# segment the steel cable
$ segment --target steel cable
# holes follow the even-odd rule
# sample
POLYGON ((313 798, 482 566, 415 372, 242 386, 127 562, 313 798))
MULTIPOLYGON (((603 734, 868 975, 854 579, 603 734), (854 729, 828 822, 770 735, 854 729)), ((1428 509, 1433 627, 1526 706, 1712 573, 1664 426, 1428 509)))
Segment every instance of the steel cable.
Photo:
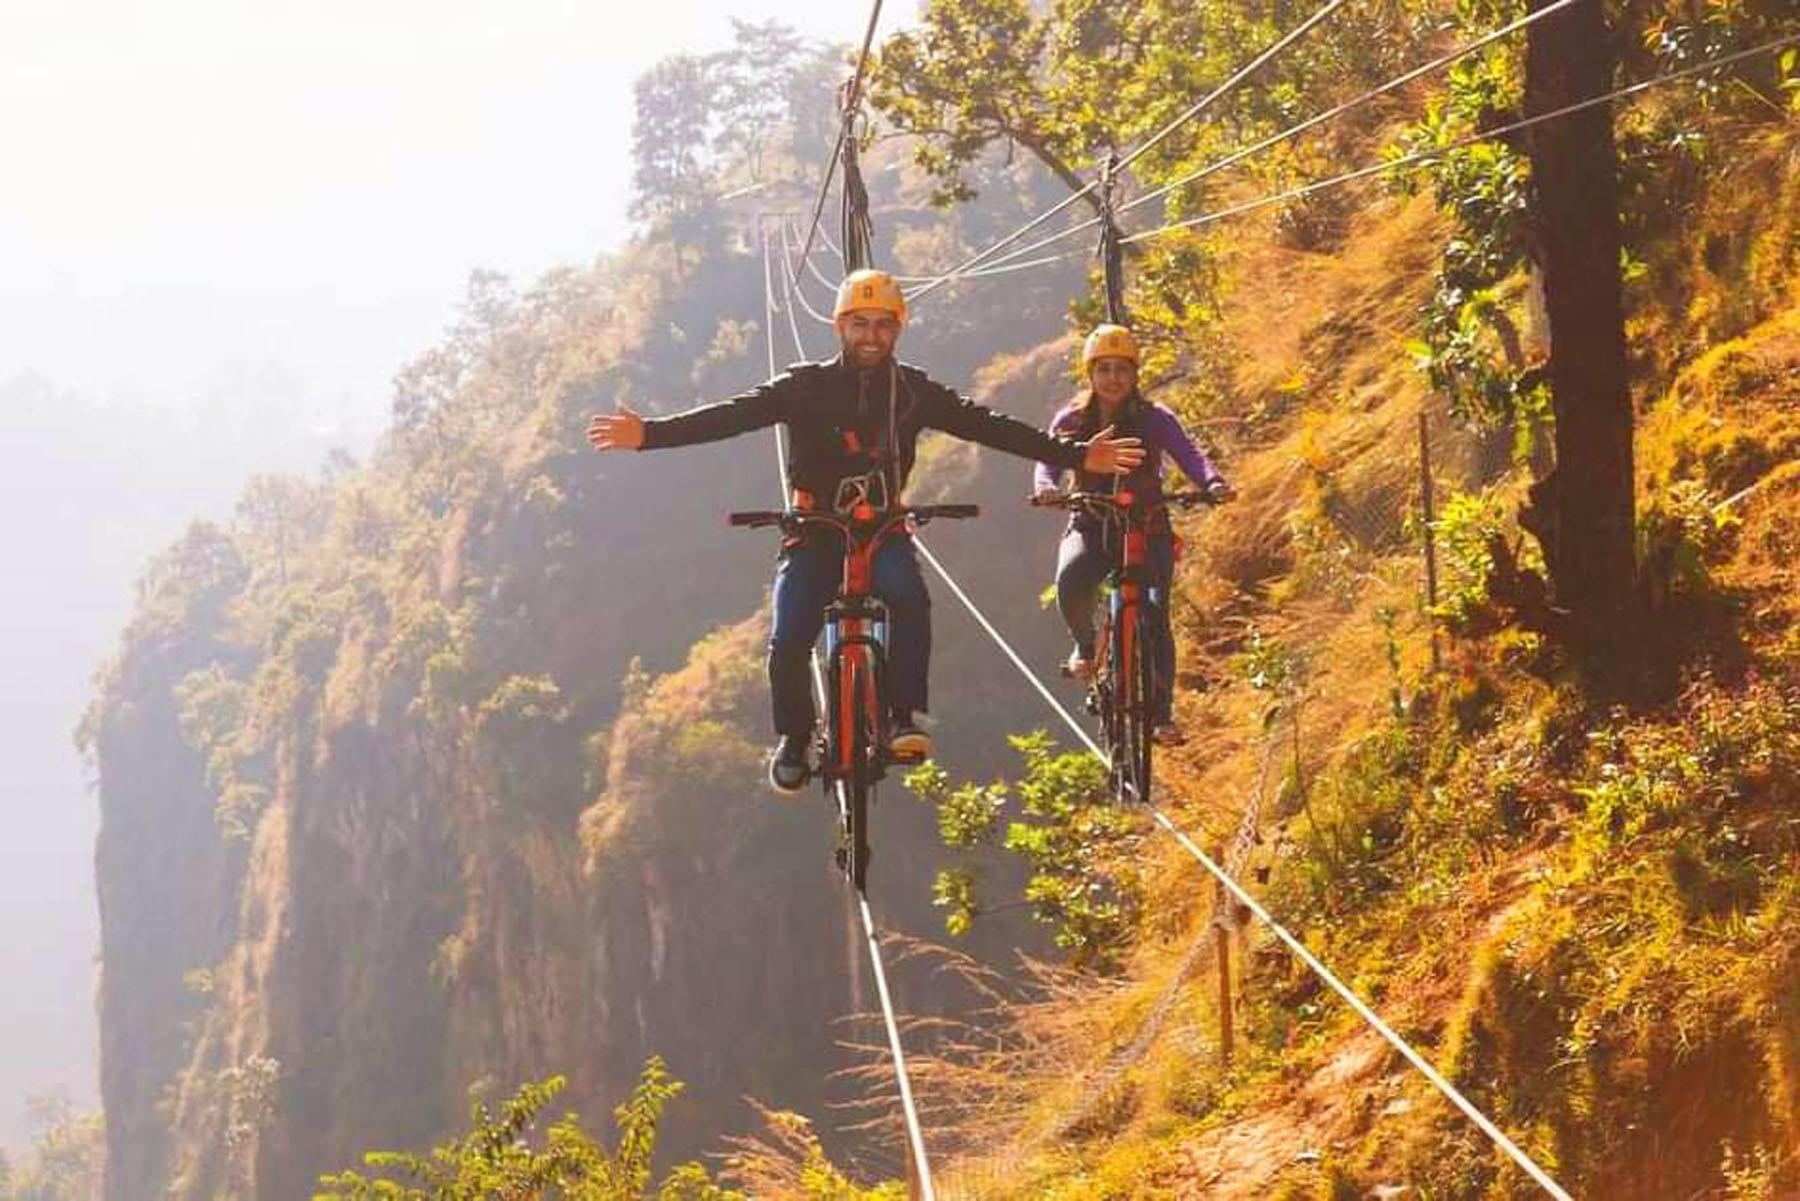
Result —
MULTIPOLYGON (((1300 25, 1259 54, 1250 62, 1120 160, 1119 167, 1123 169, 1202 113, 1341 7, 1347 0, 1329 0, 1326 4, 1300 25)), ((944 274, 936 277, 909 295, 909 300, 916 301, 988 258, 1001 248, 1009 244, 1096 190, 1100 185, 1098 180, 1089 183, 1058 204, 944 274)))
MULTIPOLYGON (((1580 0, 1556 0, 1553 4, 1531 13, 1458 49, 1411 70, 1382 85, 1203 167, 1124 204, 1117 210, 1123 215, 1191 183, 1197 182, 1356 109, 1423 77, 1451 65, 1507 36, 1568 7, 1580 0)), ((1099 225, 1101 220, 1097 217, 1005 254, 989 266, 997 266, 1099 225)))
MULTIPOLYGON (((923 1201, 936 1201, 935 1189, 887 977, 880 951, 877 929, 865 892, 856 888, 856 900, 875 981, 900 1096, 910 1152, 923 1201)), ((766 221, 759 226, 764 262, 765 302, 765 338, 770 379, 776 375, 773 324, 775 302, 766 221)), ((777 458, 782 478, 784 506, 793 503, 787 482, 787 454, 780 425, 776 427, 777 458)), ((818 706, 823 709, 827 698, 816 648, 811 655, 811 673, 818 706)), ((806 354, 790 302, 787 311, 796 351, 803 360, 806 354)), ((840 815, 848 810, 842 783, 835 790, 840 815)), ((792 272, 786 274, 786 295, 792 302, 792 272)))
MULTIPOLYGON (((1146 803, 1152 817, 1222 885, 1268 927, 1310 970, 1347 1002, 1358 1015, 1398 1051, 1544 1190, 1559 1201, 1572 1201, 1560 1186, 1396 1033, 1380 1017, 1262 907, 1259 903, 1157 806, 1146 803)), ((921 553, 970 613, 1070 729, 1104 764, 1109 757, 1061 702, 1048 689, 920 539, 914 539, 921 553)))
MULTIPOLYGON (((792 248, 785 219, 783 225, 783 246, 782 265, 790 300, 795 301, 814 319, 827 326, 835 326, 835 321, 812 306, 804 292, 803 282, 796 276, 794 266, 790 259, 792 248)), ((836 285, 832 283, 808 260, 803 260, 805 266, 828 288, 835 290, 836 285)), ((797 348, 800 341, 796 338, 797 348)))
POLYGON ((1194 228, 1275 204, 1299 198, 1388 171, 1421 165, 1471 145, 1502 138, 1514 133, 1760 55, 1771 53, 1800 42, 1800 34, 1790 34, 1763 44, 1633 84, 1541 114, 1511 122, 1491 130, 1478 131, 1439 147, 1431 148, 1279 193, 1132 235, 1124 239, 1128 244, 1143 241, 1179 230, 1194 228))
MULTIPOLYGON (((1446 144, 1190 218, 1129 235, 1123 239, 1125 244, 1141 243, 1177 231, 1199 227, 1372 177, 1384 172, 1422 166, 1464 147, 1504 137, 1528 128, 1676 82, 1753 57, 1773 53, 1800 42, 1798 33, 1703 63, 1638 82, 1592 98, 1490 130, 1477 132, 1446 144)), ((1095 219, 1013 252, 1016 256, 1040 249, 1063 237, 1098 225, 1095 219)), ((1031 260, 1033 266, 1065 261, 1088 254, 1083 249, 1031 260)), ((1011 254, 988 266, 997 271, 1002 265, 1024 267, 1010 262, 1011 254)))

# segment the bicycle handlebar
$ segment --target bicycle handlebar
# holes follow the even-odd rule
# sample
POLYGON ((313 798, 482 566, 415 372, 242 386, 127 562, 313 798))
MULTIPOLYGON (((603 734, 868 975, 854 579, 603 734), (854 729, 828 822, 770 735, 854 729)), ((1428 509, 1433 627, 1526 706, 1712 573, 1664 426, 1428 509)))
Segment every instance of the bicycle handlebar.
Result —
MULTIPOLYGON (((850 519, 835 514, 808 510, 760 510, 728 513, 728 525, 735 527, 757 528, 778 525, 784 528, 797 527, 810 523, 825 524, 840 527, 850 524, 850 519)), ((944 504, 940 505, 906 506, 878 512, 875 524, 884 524, 890 521, 909 518, 922 524, 934 519, 966 519, 980 516, 980 507, 973 504, 944 504)))
MULTIPOLYGON (((1029 503, 1035 507, 1100 510, 1112 512, 1122 511, 1131 508, 1114 494, 1085 491, 1059 491, 1054 493, 1037 494, 1029 497, 1029 503)), ((1223 499, 1209 492, 1163 493, 1158 506, 1189 509, 1201 504, 1217 506, 1223 499)))

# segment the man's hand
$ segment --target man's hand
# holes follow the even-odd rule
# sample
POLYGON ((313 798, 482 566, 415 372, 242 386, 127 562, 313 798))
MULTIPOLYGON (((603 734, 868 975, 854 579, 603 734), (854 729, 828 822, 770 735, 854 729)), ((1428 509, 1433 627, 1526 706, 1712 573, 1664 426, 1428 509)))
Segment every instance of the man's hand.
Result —
POLYGON ((1052 487, 1044 487, 1035 489, 1030 499, 1030 503, 1037 505, 1043 504, 1062 495, 1059 489, 1052 487))
POLYGON ((643 419, 621 402, 615 415, 593 415, 587 428, 587 439, 596 451, 621 450, 638 450, 642 448, 645 428, 643 419))
POLYGON ((1145 454, 1139 438, 1113 438, 1115 426, 1108 426, 1083 445, 1086 451, 1082 470, 1096 474, 1124 474, 1141 465, 1145 454))

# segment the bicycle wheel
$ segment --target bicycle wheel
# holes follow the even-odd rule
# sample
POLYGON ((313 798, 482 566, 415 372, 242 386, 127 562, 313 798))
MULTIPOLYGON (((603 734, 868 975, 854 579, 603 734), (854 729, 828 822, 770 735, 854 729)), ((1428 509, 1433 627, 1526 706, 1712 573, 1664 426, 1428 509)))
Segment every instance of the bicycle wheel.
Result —
POLYGON ((1144 644, 1144 630, 1138 605, 1129 605, 1121 612, 1116 684, 1119 736, 1113 751, 1120 798, 1148 804, 1151 784, 1151 714, 1153 691, 1150 676, 1153 661, 1144 644))
POLYGON ((842 761, 847 770, 840 782, 843 803, 844 843, 840 860, 853 887, 860 893, 865 891, 871 852, 868 829, 869 802, 880 746, 873 666, 864 652, 855 651, 845 654, 838 705, 846 754, 842 761))

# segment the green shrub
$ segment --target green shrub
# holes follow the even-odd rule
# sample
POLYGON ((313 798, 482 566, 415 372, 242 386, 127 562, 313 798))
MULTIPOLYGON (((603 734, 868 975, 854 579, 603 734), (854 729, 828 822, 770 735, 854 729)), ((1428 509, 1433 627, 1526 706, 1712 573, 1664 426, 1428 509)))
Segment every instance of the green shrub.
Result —
MULTIPOLYGON (((564 1115, 535 1146, 529 1134, 541 1114, 566 1085, 561 1076, 525 1086, 496 1113, 480 1100, 472 1106, 470 1133, 439 1145, 427 1155, 398 1152, 370 1152, 363 1161, 378 1174, 368 1178, 354 1171, 321 1177, 317 1201, 483 1201, 489 1198, 561 1197, 571 1201, 640 1201, 649 1195, 657 1130, 664 1107, 683 1087, 668 1077, 660 1058, 651 1058, 631 1098, 613 1111, 620 1136, 616 1150, 609 1152, 581 1129, 576 1114, 564 1115), (425 1187, 408 1187, 398 1181, 407 1179, 425 1187)), ((659 1201, 742 1201, 742 1195, 715 1186, 700 1165, 689 1162, 670 1171, 655 1194, 659 1201)))
MULTIPOLYGON (((1025 772, 1017 782, 954 786, 943 769, 929 762, 907 775, 906 786, 938 809, 940 833, 946 846, 963 851, 996 844, 1027 861, 1031 871, 1024 895, 1038 921, 1055 928, 1056 944, 1070 951, 1076 965, 1111 971, 1142 912, 1143 883, 1129 855, 1141 838, 1135 820, 1111 801, 1105 767, 1091 754, 1058 754, 1049 735, 1040 731, 1008 740, 1025 759, 1025 772), (1016 795, 1026 819, 1001 826, 1005 805, 1016 795)), ((981 912, 979 866, 967 865, 941 871, 934 887, 934 903, 946 911, 946 927, 953 936, 966 933, 981 912)))

